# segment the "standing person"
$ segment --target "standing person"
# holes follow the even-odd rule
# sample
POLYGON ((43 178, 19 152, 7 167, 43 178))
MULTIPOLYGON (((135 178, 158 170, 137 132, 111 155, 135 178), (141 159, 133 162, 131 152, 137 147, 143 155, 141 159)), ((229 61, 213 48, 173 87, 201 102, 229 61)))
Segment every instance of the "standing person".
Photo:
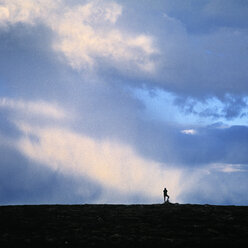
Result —
POLYGON ((169 202, 169 197, 167 193, 168 192, 166 188, 165 187, 163 191, 164 199, 164 203, 167 202, 169 202), (167 199, 166 200, 166 198, 167 198, 167 199))

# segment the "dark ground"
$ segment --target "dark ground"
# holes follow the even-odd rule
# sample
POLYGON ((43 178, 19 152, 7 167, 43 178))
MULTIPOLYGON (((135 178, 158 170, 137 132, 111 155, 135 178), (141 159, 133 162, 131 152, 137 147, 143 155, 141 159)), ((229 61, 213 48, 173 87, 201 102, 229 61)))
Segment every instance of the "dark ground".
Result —
POLYGON ((248 206, 225 206, 178 204, 157 204, 153 205, 48 205, 0 206, 0 247, 5 247, 9 246, 18 247, 46 247, 91 247, 107 245, 107 247, 127 247, 131 245, 139 247, 210 247, 223 245, 226 247, 248 247, 248 206))

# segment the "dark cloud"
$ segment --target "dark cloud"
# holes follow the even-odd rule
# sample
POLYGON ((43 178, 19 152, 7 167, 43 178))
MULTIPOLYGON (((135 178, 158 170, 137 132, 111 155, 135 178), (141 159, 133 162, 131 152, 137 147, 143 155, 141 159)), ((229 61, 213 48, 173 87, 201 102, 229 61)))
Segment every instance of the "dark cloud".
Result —
MULTIPOLYGON (((129 25, 133 22, 136 28, 155 37, 155 44, 158 48, 160 53, 155 59, 157 63, 157 71, 155 76, 151 78, 147 77, 142 79, 138 78, 133 80, 135 84, 139 86, 145 83, 148 88, 157 87, 166 91, 172 92, 181 97, 186 99, 190 97, 198 101, 203 102, 209 98, 216 97, 226 105, 222 116, 228 119, 234 117, 238 117, 244 109, 240 104, 248 94, 247 81, 248 50, 247 46, 248 38, 247 32, 248 22, 246 17, 248 13, 248 6, 246 1, 226 1, 222 0, 214 1, 210 0, 198 1, 151 1, 147 0, 142 2, 142 7, 137 6, 131 2, 123 3, 128 9, 132 6, 136 14, 126 20, 129 25), (232 108, 227 100, 227 95, 233 95, 232 108)), ((214 112, 207 110, 204 114, 210 117, 216 117, 214 112)))
POLYGON ((227 1, 223 0, 207 0, 199 1, 195 0, 183 1, 178 0, 174 1, 164 1, 164 7, 169 15, 175 18, 180 20, 186 27, 189 32, 198 33, 210 32, 220 27, 245 28, 248 28, 248 22, 246 17, 248 13, 248 5, 247 1, 241 0, 231 0, 227 1))
POLYGON ((98 186, 85 178, 73 176, 67 176, 56 171, 52 171, 47 167, 29 160, 26 158, 16 150, 7 146, 1 145, 0 150, 1 165, 0 168, 0 196, 1 194, 0 204, 25 204, 58 203, 84 203, 89 202, 98 197, 101 192, 98 186), (84 193, 84 188, 86 189, 84 193))
POLYGON ((68 82, 68 76, 70 69, 60 62, 57 55, 52 48, 52 43, 53 35, 50 30, 41 25, 27 26, 23 24, 17 24, 0 31, 0 79, 2 91, 0 92, 0 96, 6 96, 19 98, 32 99, 56 100, 58 96, 62 95, 64 89, 60 89, 62 85, 67 86, 64 82, 68 82))
POLYGON ((196 134, 186 134, 181 132, 183 127, 179 126, 175 127, 163 124, 143 123, 142 129, 136 129, 136 140, 132 142, 134 143, 137 150, 145 157, 167 164, 174 164, 174 166, 200 168, 208 164, 215 163, 240 164, 248 164, 247 151, 248 153, 248 128, 245 126, 232 126, 228 128, 223 128, 222 124, 196 129, 196 134))
POLYGON ((247 102, 243 99, 245 98, 236 97, 233 98, 229 96, 226 101, 225 104, 225 108, 223 110, 224 117, 227 119, 231 119, 238 116, 243 117, 241 116, 244 115, 243 109, 244 111, 247 107, 247 102))
POLYGON ((199 129, 197 135, 189 135, 183 134, 178 137, 176 144, 174 148, 175 149, 174 158, 180 163, 186 163, 197 166, 202 164, 215 163, 247 164, 248 162, 247 154, 248 150, 248 128, 244 126, 231 126, 233 127, 225 128, 218 127, 216 128, 210 127, 199 129))
POLYGON ((167 90, 172 91, 182 96, 189 97, 189 96, 202 99, 215 96, 221 99, 227 94, 232 94, 235 96, 243 96, 247 95, 247 89, 246 80, 248 75, 245 68, 248 63, 246 54, 248 53, 247 44, 248 37, 246 31, 237 32, 236 30, 221 30, 216 33, 197 37, 187 36, 179 38, 172 38, 171 43, 174 42, 170 51, 169 52, 165 41, 162 53, 165 60, 161 62, 161 70, 159 86, 167 90))

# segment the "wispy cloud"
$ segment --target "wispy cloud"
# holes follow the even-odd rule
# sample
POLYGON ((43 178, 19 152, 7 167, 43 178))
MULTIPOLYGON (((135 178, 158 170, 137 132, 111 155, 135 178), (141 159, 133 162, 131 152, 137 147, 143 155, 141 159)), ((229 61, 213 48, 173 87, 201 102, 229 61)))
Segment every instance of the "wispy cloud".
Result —
POLYGON ((67 113, 61 108, 55 104, 50 103, 43 101, 31 101, 19 100, 8 98, 0 98, 0 108, 9 109, 16 112, 17 113, 22 113, 22 115, 27 116, 34 116, 50 118, 55 119, 63 119, 70 116, 69 115, 68 113, 67 113))
POLYGON ((247 165, 235 164, 227 164, 217 163, 219 164, 214 164, 210 167, 213 169, 217 171, 219 171, 225 173, 243 172, 247 171, 246 166, 247 165))

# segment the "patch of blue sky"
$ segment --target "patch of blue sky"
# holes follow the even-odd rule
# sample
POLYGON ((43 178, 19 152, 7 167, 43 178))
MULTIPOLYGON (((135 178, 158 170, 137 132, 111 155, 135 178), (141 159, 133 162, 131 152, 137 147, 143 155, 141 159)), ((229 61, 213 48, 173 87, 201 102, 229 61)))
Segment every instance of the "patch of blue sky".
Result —
MULTIPOLYGON (((221 123, 228 126, 236 125, 240 125, 247 126, 248 122, 248 117, 245 115, 241 115, 237 117, 230 119, 225 118, 223 113, 225 106, 225 104, 215 97, 209 98, 204 101, 198 101, 194 99, 187 99, 184 106, 176 104, 176 96, 172 93, 164 91, 157 89, 152 91, 145 89, 136 89, 134 92, 134 96, 144 103, 145 107, 144 113, 146 118, 168 122, 177 124, 188 125, 202 126, 207 125, 211 125, 214 123, 221 123)), ((248 103, 248 99, 246 99, 247 104, 248 103)))

